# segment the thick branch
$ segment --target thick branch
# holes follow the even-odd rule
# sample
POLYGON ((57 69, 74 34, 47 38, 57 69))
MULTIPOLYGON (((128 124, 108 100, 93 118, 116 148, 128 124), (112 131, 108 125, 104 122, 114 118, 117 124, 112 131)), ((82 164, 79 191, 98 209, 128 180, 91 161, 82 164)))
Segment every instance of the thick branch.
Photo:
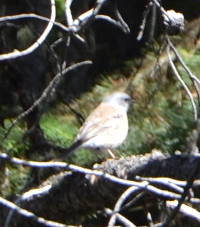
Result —
MULTIPOLYGON (((119 177, 119 181, 118 182, 107 175, 104 176, 96 175, 82 173, 77 170, 77 172, 65 171, 51 177, 40 186, 40 194, 33 191, 26 192, 18 201, 17 205, 32 212, 36 215, 46 219, 63 223, 71 223, 71 221, 81 217, 104 209, 105 207, 113 209, 117 200, 124 191, 130 186, 132 181, 136 189, 137 190, 133 190, 134 196, 143 190, 147 194, 151 195, 153 200, 159 197, 161 199, 167 200, 180 199, 180 188, 172 187, 170 189, 170 183, 166 184, 163 184, 151 181, 136 182, 135 179, 140 179, 135 176, 139 175, 145 177, 166 177, 184 181, 186 181, 190 174, 192 168, 200 157, 196 155, 184 155, 164 156, 160 151, 155 151, 150 154, 135 156, 125 159, 113 160, 109 160, 100 165, 95 165, 94 167, 95 171, 100 170, 103 172, 119 177), (43 186, 46 190, 41 190, 43 186), (126 178, 128 183, 126 185, 126 178)), ((11 219, 20 226, 25 223, 27 227, 30 226, 41 226, 41 225, 28 221, 26 224, 25 219, 18 215, 16 215, 11 219)), ((195 193, 194 197, 199 197, 199 187, 197 182, 195 188, 195 193)), ((196 179, 200 178, 200 172, 197 173, 196 179)), ((186 182, 180 182, 179 186, 186 184, 186 182)), ((172 185, 176 182, 172 180, 172 185)))

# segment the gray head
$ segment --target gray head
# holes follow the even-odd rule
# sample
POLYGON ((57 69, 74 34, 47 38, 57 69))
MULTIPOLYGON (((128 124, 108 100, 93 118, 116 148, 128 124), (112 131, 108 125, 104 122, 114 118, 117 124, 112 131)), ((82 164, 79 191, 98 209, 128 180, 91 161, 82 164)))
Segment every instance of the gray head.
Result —
POLYGON ((127 94, 123 92, 115 92, 113 93, 104 99, 103 102, 108 103, 115 107, 115 108, 119 108, 119 109, 127 112, 131 103, 133 102, 133 99, 127 94))

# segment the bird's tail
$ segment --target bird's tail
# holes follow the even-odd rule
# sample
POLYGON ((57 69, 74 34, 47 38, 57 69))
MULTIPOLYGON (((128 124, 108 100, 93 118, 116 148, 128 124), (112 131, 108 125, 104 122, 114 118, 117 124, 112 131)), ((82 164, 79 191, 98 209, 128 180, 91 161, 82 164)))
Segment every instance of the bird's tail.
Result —
POLYGON ((75 141, 70 147, 69 147, 65 149, 62 149, 62 154, 58 157, 53 160, 54 161, 60 161, 64 160, 69 157, 69 156, 73 154, 73 152, 74 152, 82 145, 82 141, 80 140, 75 141))

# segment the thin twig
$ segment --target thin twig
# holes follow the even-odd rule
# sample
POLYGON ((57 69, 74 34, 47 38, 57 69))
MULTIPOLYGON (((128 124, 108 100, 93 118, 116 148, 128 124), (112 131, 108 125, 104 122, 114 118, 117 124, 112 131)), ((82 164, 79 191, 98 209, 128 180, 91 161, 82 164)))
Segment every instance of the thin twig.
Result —
POLYGON ((4 159, 14 164, 27 166, 31 167, 42 168, 48 168, 55 167, 66 168, 74 172, 79 172, 84 174, 93 175, 97 176, 102 177, 116 183, 127 186, 135 186, 139 188, 159 196, 166 197, 170 199, 180 199, 180 195, 175 193, 164 190, 162 190, 151 185, 147 182, 146 181, 140 182, 133 181, 131 180, 121 179, 117 177, 101 171, 88 169, 74 165, 63 162, 53 161, 45 162, 41 162, 25 160, 13 157, 10 157, 8 154, 4 153, 0 153, 0 158, 4 159))
POLYGON ((163 15, 165 15, 170 21, 170 19, 166 11, 157 0, 150 0, 158 6, 156 7, 159 7, 163 15))
POLYGON ((10 16, 6 16, 0 17, 0 22, 10 21, 11 20, 15 20, 29 18, 39 19, 43 21, 50 22, 51 22, 56 26, 67 32, 69 32, 69 28, 64 25, 60 23, 55 21, 51 21, 51 19, 37 14, 31 13, 27 13, 29 14, 23 13, 25 14, 14 15, 10 16))
POLYGON ((70 28, 73 24, 73 19, 72 15, 71 10, 70 8, 73 0, 66 0, 65 3, 65 13, 67 24, 70 28))
POLYGON ((114 25, 115 26, 119 27, 121 29, 126 33, 129 33, 130 31, 130 30, 127 24, 123 24, 123 26, 121 20, 120 22, 115 20, 110 17, 106 15, 98 15, 95 17, 95 21, 96 20, 100 19, 105 20, 110 23, 114 25))
POLYGON ((121 207, 125 200, 133 193, 134 193, 139 190, 138 187, 133 186, 129 188, 120 196, 120 197, 115 205, 114 209, 109 221, 108 225, 109 227, 113 227, 115 225, 118 213, 119 212, 120 212, 121 207))
POLYGON ((130 29, 127 24, 123 19, 117 7, 116 6, 114 10, 116 11, 116 15, 118 19, 122 29, 125 33, 130 33, 130 29))
POLYGON ((19 214, 25 217, 33 220, 45 226, 52 227, 67 227, 66 225, 52 221, 44 219, 45 218, 40 217, 29 211, 21 208, 13 203, 1 197, 0 198, 0 203, 5 206, 13 210, 19 214))
POLYGON ((147 216, 148 226, 150 227, 154 227, 153 219, 151 214, 148 210, 147 212, 147 216))
POLYGON ((143 13, 143 18, 142 22, 140 26, 140 30, 138 34, 137 39, 139 42, 142 38, 144 33, 144 31, 146 25, 147 17, 149 14, 150 10, 152 6, 153 5, 151 1, 150 1, 148 5, 147 4, 146 9, 143 13))
MULTIPOLYGON (((52 186, 50 185, 44 185, 46 186, 35 189, 32 189, 26 192, 15 201, 15 202, 16 207, 21 201, 26 200, 33 197, 33 196, 37 196, 41 194, 48 193, 52 186)), ((15 213, 15 209, 11 209, 8 215, 7 215, 4 227, 9 227, 12 220, 13 214, 15 213)))
POLYGON ((9 53, 3 54, 0 55, 0 61, 4 60, 11 59, 27 55, 31 53, 41 45, 45 40, 48 35, 52 29, 53 25, 54 24, 56 15, 55 2, 54 0, 51 0, 51 15, 50 20, 47 26, 42 34, 31 46, 26 49, 21 51, 17 50, 13 50, 15 51, 9 53))
MULTIPOLYGON (((195 209, 191 207, 186 205, 187 204, 182 204, 180 208, 180 212, 183 213, 183 214, 193 218, 199 222, 200 224, 200 212, 195 209)), ((166 201, 167 208, 168 207, 170 208, 173 209, 178 205, 178 201, 166 201)))
POLYGON ((63 70, 62 73, 58 73, 52 80, 42 94, 34 103, 31 107, 24 112, 16 118, 8 128, 7 131, 3 137, 1 142, 7 137, 14 126, 22 119, 26 116, 38 106, 47 96, 51 90, 51 89, 55 87, 55 83, 56 85, 59 81, 62 74, 63 75, 72 70, 73 70, 78 67, 85 65, 92 64, 92 62, 90 61, 84 61, 75 64, 63 70))
POLYGON ((193 83, 195 87, 195 89, 198 95, 198 100, 200 104, 200 91, 198 86, 199 85, 200 85, 200 81, 191 71, 184 62, 176 49, 168 37, 167 36, 167 41, 172 51, 173 51, 177 58, 180 63, 188 74, 193 83), (198 83, 198 85, 196 84, 198 83))
MULTIPOLYGON (((120 214, 118 212, 116 215, 118 220, 124 225, 122 226, 136 227, 135 225, 126 218, 120 214)), ((113 214, 112 210, 108 208, 105 208, 104 210, 106 214, 111 215, 113 214)), ((109 223, 108 226, 110 227, 109 223)))
POLYGON ((72 31, 75 33, 79 32, 79 31, 84 29, 88 23, 89 23, 93 20, 100 10, 103 5, 107 0, 97 0, 97 2, 96 2, 94 7, 86 12, 82 14, 75 20, 74 21, 72 26, 71 27, 72 31))
POLYGON ((197 109, 192 95, 189 89, 179 74, 171 58, 170 51, 170 47, 168 44, 167 49, 167 53, 170 65, 175 75, 182 85, 186 92, 189 97, 190 100, 192 105, 194 116, 194 121, 197 121, 198 116, 197 111, 197 109))
POLYGON ((161 184, 170 188, 178 192, 178 193, 182 193, 183 192, 183 188, 182 187, 184 187, 185 186, 187 182, 185 181, 180 181, 169 178, 160 177, 156 178, 149 178, 136 176, 136 179, 142 181, 147 181, 154 184, 157 183, 157 184, 161 184), (183 186, 181 187, 179 186, 183 186))
POLYGON ((197 159, 197 161, 195 165, 194 165, 189 177, 188 176, 186 187, 185 185, 184 190, 182 194, 181 193, 181 197, 178 201, 174 209, 173 210, 162 223, 159 227, 168 227, 171 222, 175 217, 179 211, 186 198, 188 195, 189 191, 192 186, 195 179, 196 175, 198 172, 199 171, 200 159, 197 159))

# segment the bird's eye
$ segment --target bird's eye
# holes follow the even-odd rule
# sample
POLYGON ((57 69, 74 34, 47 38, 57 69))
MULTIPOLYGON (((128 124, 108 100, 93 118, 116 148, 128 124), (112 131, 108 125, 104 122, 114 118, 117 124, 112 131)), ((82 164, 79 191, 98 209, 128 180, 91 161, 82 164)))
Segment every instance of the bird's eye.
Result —
POLYGON ((135 102, 135 100, 131 98, 125 98, 124 101, 130 104, 136 103, 135 102))
POLYGON ((132 99, 128 98, 123 99, 127 102, 128 102, 132 99))

